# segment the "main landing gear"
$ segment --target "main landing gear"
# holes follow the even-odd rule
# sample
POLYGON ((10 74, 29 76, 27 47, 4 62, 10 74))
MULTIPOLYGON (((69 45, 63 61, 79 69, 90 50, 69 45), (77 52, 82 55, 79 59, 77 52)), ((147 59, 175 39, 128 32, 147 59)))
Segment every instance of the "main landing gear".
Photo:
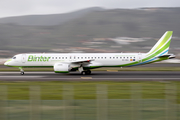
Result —
POLYGON ((90 75, 91 73, 91 71, 89 70, 85 71, 82 71, 81 74, 84 75, 90 75))
POLYGON ((91 71, 89 70, 84 70, 81 64, 79 68, 78 67, 79 72, 83 75, 90 75, 91 73, 91 71))
POLYGON ((19 68, 21 72, 21 73, 19 74, 24 75, 24 71, 21 66, 20 68, 19 66, 19 68))

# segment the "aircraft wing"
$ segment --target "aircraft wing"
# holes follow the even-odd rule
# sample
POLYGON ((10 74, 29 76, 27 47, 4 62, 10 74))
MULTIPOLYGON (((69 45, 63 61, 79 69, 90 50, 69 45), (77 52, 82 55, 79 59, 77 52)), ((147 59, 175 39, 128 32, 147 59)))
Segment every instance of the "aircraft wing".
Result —
POLYGON ((80 60, 78 61, 73 61, 70 63, 77 64, 83 64, 83 63, 87 64, 91 62, 92 61, 94 60, 80 60))

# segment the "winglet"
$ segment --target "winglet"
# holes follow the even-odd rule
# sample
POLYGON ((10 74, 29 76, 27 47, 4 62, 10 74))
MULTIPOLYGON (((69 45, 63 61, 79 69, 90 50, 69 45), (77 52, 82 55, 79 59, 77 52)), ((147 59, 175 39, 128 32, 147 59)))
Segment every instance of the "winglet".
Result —
POLYGON ((154 55, 154 56, 158 55, 162 54, 160 55, 167 54, 168 54, 168 52, 172 36, 173 32, 174 31, 168 31, 164 33, 164 34, 159 40, 147 54, 147 56, 155 54, 154 55))

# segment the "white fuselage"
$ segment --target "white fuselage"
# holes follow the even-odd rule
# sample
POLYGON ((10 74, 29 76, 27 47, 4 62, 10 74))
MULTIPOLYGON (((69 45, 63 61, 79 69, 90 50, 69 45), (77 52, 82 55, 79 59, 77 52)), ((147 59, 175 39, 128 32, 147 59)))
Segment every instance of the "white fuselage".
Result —
POLYGON ((74 62, 82 61, 86 61, 91 60, 92 64, 88 64, 87 66, 97 66, 101 67, 106 66, 106 67, 111 66, 123 65, 126 64, 131 63, 136 61, 141 62, 145 55, 144 53, 65 53, 61 54, 55 53, 34 53, 32 54, 20 54, 16 55, 16 59, 12 59, 12 61, 6 63, 6 65, 13 66, 32 67, 48 67, 52 66, 53 67, 55 63, 61 63, 61 62, 70 64, 71 62, 72 66, 74 62))

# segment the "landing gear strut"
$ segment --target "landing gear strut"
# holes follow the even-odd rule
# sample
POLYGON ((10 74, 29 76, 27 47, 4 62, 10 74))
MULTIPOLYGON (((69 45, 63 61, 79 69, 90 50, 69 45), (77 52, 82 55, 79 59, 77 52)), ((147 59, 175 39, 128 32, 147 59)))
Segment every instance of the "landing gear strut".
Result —
POLYGON ((21 72, 21 73, 19 74, 24 75, 24 71, 21 66, 20 68, 19 66, 19 68, 21 72))
POLYGON ((84 70, 82 65, 80 65, 80 67, 78 69, 82 76, 83 75, 90 75, 91 73, 91 71, 89 70, 84 70))

